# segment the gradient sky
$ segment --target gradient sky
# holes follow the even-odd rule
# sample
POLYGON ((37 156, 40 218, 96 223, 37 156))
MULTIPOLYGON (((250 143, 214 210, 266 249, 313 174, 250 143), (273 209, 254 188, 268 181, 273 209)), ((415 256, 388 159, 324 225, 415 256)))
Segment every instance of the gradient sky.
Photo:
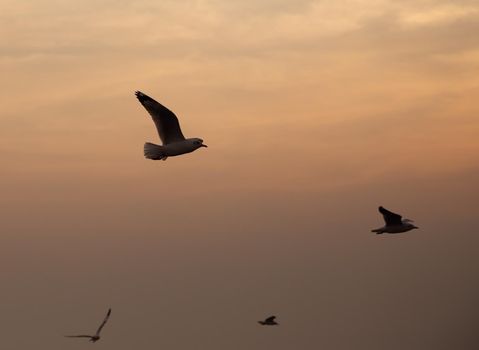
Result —
POLYGON ((62 338, 64 334, 94 332, 109 306, 113 314, 96 349, 139 349, 257 350, 261 349, 400 350, 465 350, 477 348, 479 312, 479 264, 477 227, 479 186, 479 5, 477 1, 359 0, 286 1, 260 0, 224 1, 0 0, 0 74, 2 82, 0 144, 1 165, 0 198, 0 325, 3 349, 74 350, 89 347, 86 341, 62 338), (133 95, 136 89, 149 94, 176 112, 186 136, 203 138, 210 147, 160 163, 143 159, 143 142, 159 142, 153 123, 133 95), (383 224, 376 206, 381 205, 415 220, 420 229, 402 235, 376 236, 369 231, 383 224), (275 328, 260 327, 255 321, 276 313, 282 326, 275 328))

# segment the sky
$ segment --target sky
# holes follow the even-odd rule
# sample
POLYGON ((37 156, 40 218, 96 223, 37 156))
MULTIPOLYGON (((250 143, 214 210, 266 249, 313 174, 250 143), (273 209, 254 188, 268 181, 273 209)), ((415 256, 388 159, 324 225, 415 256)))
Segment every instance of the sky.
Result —
POLYGON ((68 334, 95 332, 109 306, 113 313, 95 349, 219 349, 443 350, 476 348, 479 316, 479 257, 477 250, 479 119, 479 5, 478 1, 392 0, 244 0, 240 1, 0 0, 0 73, 3 88, 0 97, 0 213, 0 325, 4 349, 75 350, 90 346, 86 340, 63 338, 68 334), (187 137, 201 137, 209 147, 162 162, 143 158, 143 142, 159 142, 152 120, 133 95, 139 89, 175 111, 187 137), (420 229, 400 235, 375 235, 369 231, 383 225, 379 204, 412 219, 420 229), (260 327, 257 321, 273 314, 278 316, 279 327, 260 327))

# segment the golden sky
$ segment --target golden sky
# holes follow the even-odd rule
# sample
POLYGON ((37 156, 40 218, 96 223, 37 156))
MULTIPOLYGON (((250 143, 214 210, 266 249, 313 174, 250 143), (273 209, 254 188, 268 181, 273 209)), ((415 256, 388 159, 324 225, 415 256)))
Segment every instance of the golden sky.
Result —
POLYGON ((477 1, 322 0, 164 1, 139 0, 29 1, 0 0, 0 75, 2 79, 0 145, 2 180, 0 184, 0 265, 3 344, 8 350, 85 348, 84 342, 61 338, 63 334, 94 331, 109 306, 114 309, 99 346, 105 349, 290 349, 381 350, 468 349, 477 342, 478 244, 475 221, 478 215, 479 93, 479 6, 477 1), (143 142, 159 142, 153 123, 132 93, 141 89, 176 112, 186 137, 201 137, 210 148, 157 163, 143 158, 143 142), (376 206, 381 205, 415 220, 420 229, 400 236, 374 236, 368 231, 383 224, 376 206), (282 326, 263 330, 255 321, 276 313, 282 326))

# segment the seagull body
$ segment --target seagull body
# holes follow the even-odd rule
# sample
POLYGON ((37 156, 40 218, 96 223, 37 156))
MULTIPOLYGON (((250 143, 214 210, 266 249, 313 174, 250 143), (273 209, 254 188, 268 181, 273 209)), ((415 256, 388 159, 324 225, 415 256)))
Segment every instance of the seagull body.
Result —
POLYGON ((275 321, 276 317, 277 316, 271 316, 262 321, 258 321, 258 323, 262 325, 266 325, 271 326, 278 325, 280 324, 275 321))
POLYGON ((137 90, 135 94, 137 98, 150 115, 154 122, 163 145, 162 146, 147 142, 144 144, 144 156, 149 159, 156 160, 165 160, 169 157, 190 153, 201 147, 207 147, 200 138, 185 138, 181 130, 178 119, 174 113, 164 106, 150 97, 137 90))
POLYGON ((94 335, 76 335, 66 336, 64 337, 77 338, 89 338, 90 341, 94 343, 100 339, 100 333, 102 329, 108 320, 110 316, 111 312, 111 308, 110 308, 107 313, 102 323, 99 327, 94 335))
POLYGON ((386 224, 384 227, 372 230, 374 232, 377 234, 388 233, 401 233, 409 231, 413 229, 417 229, 419 228, 412 224, 412 220, 406 219, 402 219, 401 215, 394 213, 380 206, 378 209, 383 216, 386 224))

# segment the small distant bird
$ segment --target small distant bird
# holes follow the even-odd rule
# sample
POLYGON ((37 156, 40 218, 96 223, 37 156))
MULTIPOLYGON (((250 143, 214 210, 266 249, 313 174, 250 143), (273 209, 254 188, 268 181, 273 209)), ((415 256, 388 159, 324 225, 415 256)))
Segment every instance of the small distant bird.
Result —
POLYGON ((262 321, 258 321, 258 323, 262 325, 266 325, 271 326, 278 325, 280 324, 275 321, 276 317, 277 316, 271 316, 262 321))
POLYGON ((110 316, 111 312, 111 308, 110 308, 107 313, 106 316, 96 332, 95 335, 91 336, 92 335, 74 335, 66 336, 64 337, 77 338, 89 338, 90 341, 94 343, 100 339, 100 333, 102 329, 108 320, 110 316))
POLYGON ((165 160, 169 157, 176 156, 192 152, 201 147, 207 147, 200 138, 191 138, 185 139, 181 130, 178 119, 174 113, 164 106, 150 97, 137 90, 135 94, 139 101, 151 116, 155 124, 161 140, 164 146, 162 146, 147 142, 144 144, 144 156, 149 159, 156 160, 165 160))
POLYGON ((388 233, 400 233, 409 231, 413 229, 419 229, 415 225, 411 224, 412 220, 406 219, 403 220, 401 215, 392 212, 380 206, 378 209, 383 216, 386 224, 384 227, 372 230, 374 232, 377 234, 388 233))

